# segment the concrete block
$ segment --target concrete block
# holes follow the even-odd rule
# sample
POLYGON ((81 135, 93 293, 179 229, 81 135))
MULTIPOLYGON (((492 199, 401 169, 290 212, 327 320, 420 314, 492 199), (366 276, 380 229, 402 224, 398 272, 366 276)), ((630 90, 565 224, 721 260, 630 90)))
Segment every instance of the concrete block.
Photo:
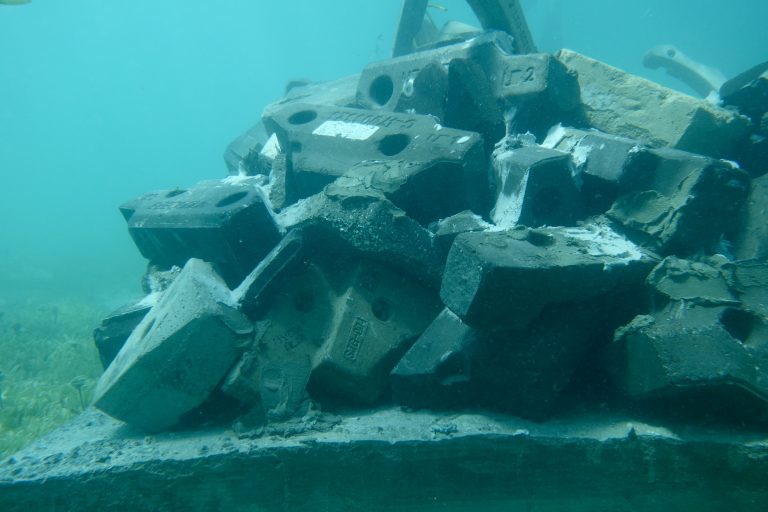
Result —
POLYGON ((103 411, 133 426, 152 432, 164 430, 176 424, 182 415, 202 404, 226 374, 246 345, 251 341, 253 330, 251 323, 238 311, 228 288, 207 263, 196 259, 190 259, 181 273, 159 301, 138 325, 114 360, 101 377, 95 391, 94 405, 103 411))
POLYGON ((345 174, 327 186, 327 193, 336 194, 340 189, 344 194, 349 188, 366 192, 379 192, 409 216, 422 224, 426 225, 465 210, 469 210, 482 214, 488 212, 490 201, 487 178, 487 174, 477 162, 467 162, 467 165, 435 165, 431 162, 387 161, 370 160, 357 163, 345 174))
POLYGON ((357 89, 357 104, 367 109, 400 112, 410 112, 434 116, 443 122, 446 118, 446 103, 449 86, 448 70, 452 62, 457 59, 466 59, 475 54, 478 48, 494 46, 504 48, 511 53, 512 49, 512 38, 503 32, 494 31, 477 36, 469 41, 443 46, 439 48, 412 53, 369 64, 361 74, 357 89))
POLYGON ((285 231, 299 228, 303 230, 307 254, 312 254, 313 261, 323 261, 325 266, 336 264, 345 255, 350 258, 366 259, 386 265, 401 274, 433 288, 439 287, 444 258, 433 245, 431 233, 387 200, 379 195, 354 189, 345 190, 337 186, 333 192, 327 191, 302 201, 278 214, 278 220, 285 231))
POLYGON ((657 297, 654 310, 650 315, 641 315, 616 332, 614 341, 608 350, 611 373, 616 384, 627 396, 663 411, 672 406, 685 409, 691 419, 699 415, 732 421, 742 421, 768 414, 768 375, 765 364, 768 360, 768 325, 766 321, 765 286, 768 282, 768 264, 755 262, 733 263, 720 255, 697 261, 685 260, 673 257, 666 258, 649 274, 648 283, 657 297))
POLYGON ((601 295, 622 287, 636 287, 643 281, 653 265, 653 259, 644 253, 635 245, 606 227, 594 225, 586 228, 558 228, 516 229, 497 232, 477 232, 459 234, 451 248, 446 265, 440 294, 444 304, 471 326, 482 329, 523 328, 536 319, 547 305, 581 300, 601 295))
POLYGON ((564 49, 555 55, 570 70, 577 73, 581 92, 582 114, 586 123, 592 127, 607 133, 632 139, 653 147, 669 147, 719 158, 733 158, 739 143, 748 135, 749 120, 745 117, 702 100, 677 92, 570 50, 564 49))
POLYGON ((639 150, 640 146, 634 140, 607 134, 596 130, 582 130, 558 125, 550 130, 541 146, 570 153, 575 171, 575 178, 580 186, 583 207, 586 214, 593 215, 606 212, 616 198, 623 173, 634 152, 639 150))
POLYGON ((155 294, 127 304, 108 314, 95 329, 93 333, 94 340, 103 368, 107 368, 120 350, 132 332, 150 310, 157 298, 155 294))
POLYGON ((230 175, 239 175, 244 174, 248 175, 267 174, 269 169, 265 164, 262 154, 269 138, 266 129, 261 121, 260 121, 238 137, 228 145, 223 155, 228 171, 230 175))
POLYGON ((761 119, 768 110, 768 62, 763 62, 729 80, 723 84, 720 90, 720 97, 725 105, 734 106, 743 114, 749 117, 756 124, 760 124, 761 119))
POLYGON ((579 216, 581 208, 578 190, 572 178, 572 168, 570 155, 564 152, 537 146, 508 149, 502 143, 494 152, 492 162, 497 193, 496 203, 491 213, 491 219, 498 227, 509 228, 519 225, 534 227, 545 225, 554 226, 564 226, 573 225, 579 216))
POLYGON ((733 253, 736 258, 743 259, 764 258, 768 257, 768 174, 752 181, 749 188, 749 192, 742 210, 739 214, 739 220, 733 238, 733 253))
POLYGON ((450 248, 458 234, 466 232, 479 231, 483 231, 493 228, 493 225, 485 221, 480 216, 469 211, 464 211, 441 220, 429 226, 433 234, 434 245, 443 257, 443 261, 447 256, 450 248))
POLYGON ((390 374, 392 397, 395 403, 419 408, 423 407, 432 408, 452 407, 470 404, 476 398, 478 382, 476 373, 483 370, 477 368, 481 334, 464 323, 446 307, 422 334, 399 361, 390 374))
POLYGON ((616 339, 609 353, 615 381, 620 390, 628 396, 663 412, 680 407, 690 419, 705 417, 734 421, 742 421, 766 416, 768 412, 768 380, 765 374, 765 347, 755 351, 728 331, 740 309, 721 306, 709 307, 694 304, 678 303, 653 315, 638 316, 630 324, 616 332, 616 339))
POLYGON ((297 103, 306 103, 344 107, 354 107, 356 103, 356 88, 360 76, 356 74, 338 79, 322 82, 297 81, 287 84, 284 97, 266 106, 262 114, 262 118, 269 117, 275 113, 297 103))
POLYGON ((279 240, 280 234, 258 186, 258 178, 244 178, 232 177, 224 180, 203 181, 191 188, 152 192, 122 205, 120 209, 127 222, 130 234, 143 256, 159 266, 183 265, 189 258, 197 258, 214 263, 230 286, 236 285, 279 240))
POLYGON ((336 304, 334 327, 329 337, 314 357, 309 390, 313 396, 367 403, 375 401, 384 391, 390 371, 410 346, 441 310, 437 294, 380 265, 362 261, 352 272, 352 280, 347 289, 336 304))
POLYGON ((741 206, 746 197, 749 185, 749 175, 730 162, 712 159, 685 152, 666 149, 635 151, 622 176, 619 196, 606 216, 621 224, 624 231, 634 242, 645 246, 664 255, 670 254, 685 255, 700 251, 717 252, 723 234, 733 229, 741 206))
POLYGON ((441 127, 432 117, 307 104, 292 104, 263 118, 268 129, 276 134, 288 156, 292 182, 299 197, 307 197, 320 191, 323 187, 348 171, 355 165, 364 161, 405 162, 418 169, 424 180, 431 182, 433 178, 459 181, 470 176, 470 184, 476 182, 482 184, 485 177, 482 137, 477 133, 441 127))

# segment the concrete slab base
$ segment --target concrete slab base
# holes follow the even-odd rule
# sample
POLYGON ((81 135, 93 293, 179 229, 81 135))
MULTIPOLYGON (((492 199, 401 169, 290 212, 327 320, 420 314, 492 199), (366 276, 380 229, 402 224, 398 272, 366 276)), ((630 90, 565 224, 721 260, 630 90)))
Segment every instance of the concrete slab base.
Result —
POLYGON ((684 427, 670 429, 612 416, 584 416, 535 424, 510 416, 469 413, 404 412, 398 409, 383 409, 359 416, 347 415, 271 429, 260 437, 238 437, 233 431, 214 430, 143 435, 91 408, 74 421, 0 463, 0 509, 6 512, 39 510, 226 511, 296 510, 317 511, 367 510, 434 511, 472 510, 479 511, 652 511, 659 510, 734 511, 768 509, 768 434, 739 434, 684 427))

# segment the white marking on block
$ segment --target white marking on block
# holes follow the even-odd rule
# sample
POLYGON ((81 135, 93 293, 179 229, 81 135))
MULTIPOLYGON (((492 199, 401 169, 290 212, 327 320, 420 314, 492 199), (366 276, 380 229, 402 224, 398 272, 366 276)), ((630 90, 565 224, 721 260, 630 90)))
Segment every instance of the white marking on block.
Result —
POLYGON ((327 136, 332 137, 340 137, 352 140, 366 140, 372 136, 375 132, 379 130, 379 126, 359 123, 347 122, 336 120, 329 120, 324 122, 313 131, 313 135, 327 136))

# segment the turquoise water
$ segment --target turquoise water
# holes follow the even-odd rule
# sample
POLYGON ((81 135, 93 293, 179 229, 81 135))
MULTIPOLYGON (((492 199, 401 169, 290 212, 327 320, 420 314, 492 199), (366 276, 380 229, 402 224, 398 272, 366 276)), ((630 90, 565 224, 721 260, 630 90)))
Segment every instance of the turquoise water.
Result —
MULTIPOLYGON (((257 120, 264 105, 280 96, 285 83, 292 78, 331 79, 358 72, 368 61, 388 57, 400 4, 400 0, 270 2, 258 0, 197 1, 184 0, 107 2, 92 0, 33 0, 29 5, 0 6, 0 266, 0 300, 26 295, 85 296, 117 305, 137 293, 144 262, 132 244, 116 207, 122 202, 154 189, 189 185, 201 179, 221 177, 226 172, 221 155, 227 143, 257 120)), ((673 43, 690 56, 733 75, 768 57, 768 33, 764 26, 768 4, 759 0, 739 0, 728 4, 707 0, 614 2, 609 0, 555 1, 523 1, 535 40, 545 52, 566 46, 609 63, 677 87, 686 88, 660 73, 643 69, 640 58, 647 49, 659 43, 673 43)), ((448 10, 430 9, 437 22, 450 18, 474 21, 464 1, 438 2, 448 10)))

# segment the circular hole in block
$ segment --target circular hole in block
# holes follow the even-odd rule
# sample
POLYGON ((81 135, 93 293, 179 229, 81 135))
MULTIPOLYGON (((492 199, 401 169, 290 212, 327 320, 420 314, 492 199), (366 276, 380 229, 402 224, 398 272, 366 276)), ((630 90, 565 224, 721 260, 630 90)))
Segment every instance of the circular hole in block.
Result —
POLYGON ((308 123, 312 121, 317 117, 317 113, 313 110, 304 110, 293 113, 288 119, 288 123, 295 125, 299 125, 308 123))
POLYGON ((393 156, 398 154, 406 148, 410 142, 410 137, 406 134, 391 134, 393 135, 388 135, 381 139, 378 146, 380 152, 387 156, 393 156))
POLYGON ((169 198, 177 196, 186 192, 186 190, 178 189, 174 189, 176 190, 169 191, 164 197, 169 198))
POLYGON ((225 197, 216 203, 216 207, 223 207, 228 206, 237 202, 241 200, 248 195, 248 191, 241 191, 229 195, 225 197))
POLYGON ((377 105, 384 106, 391 98, 394 91, 394 85, 391 77, 387 75, 380 75, 371 82, 369 90, 369 96, 377 105))
POLYGON ((374 316, 379 320, 384 322, 389 320, 392 315, 392 307, 390 303, 386 299, 382 298, 376 298, 371 304, 371 310, 374 316))

